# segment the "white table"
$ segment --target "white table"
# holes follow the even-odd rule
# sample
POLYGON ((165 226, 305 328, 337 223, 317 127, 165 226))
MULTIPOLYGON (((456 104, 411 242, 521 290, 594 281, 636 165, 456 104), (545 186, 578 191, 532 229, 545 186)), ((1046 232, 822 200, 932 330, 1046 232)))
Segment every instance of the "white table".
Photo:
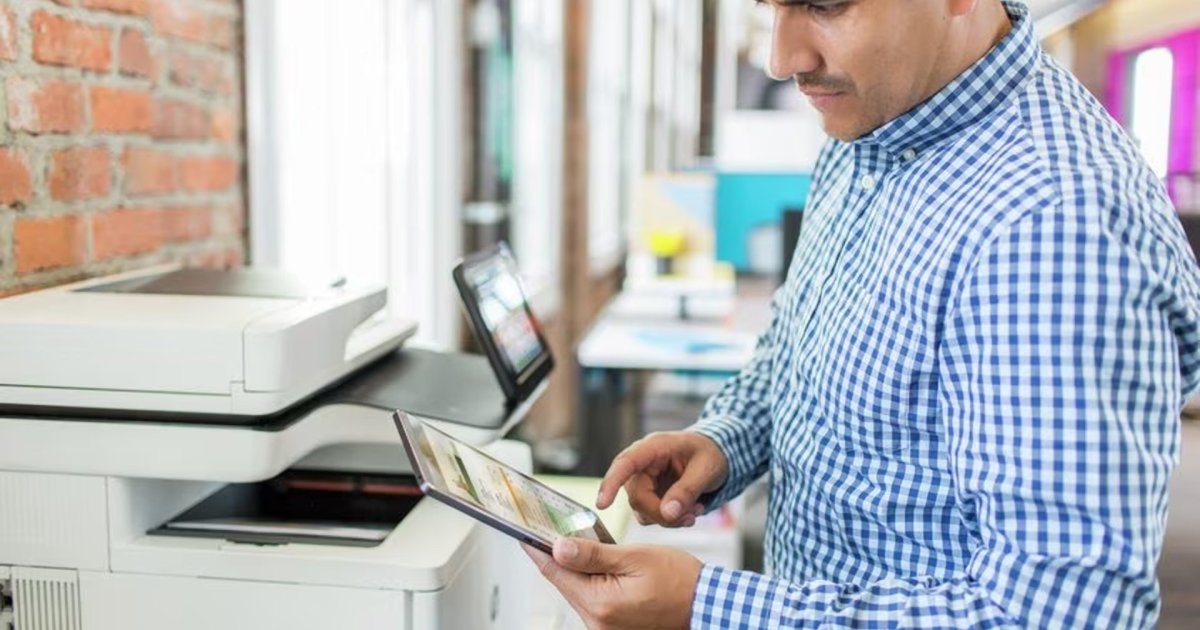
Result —
POLYGON ((583 368, 630 370, 672 370, 710 372, 736 372, 751 359, 757 338, 755 334, 730 329, 720 325, 672 320, 627 319, 602 316, 587 334, 577 351, 577 359, 583 368))
POLYGON ((653 317, 642 314, 631 315, 628 306, 632 294, 620 293, 602 312, 577 348, 576 357, 581 373, 581 409, 582 455, 578 473, 602 476, 613 457, 623 448, 642 434, 642 424, 638 410, 637 373, 667 371, 703 375, 733 375, 752 358, 757 338, 769 317, 769 285, 751 282, 740 291, 731 316, 722 319, 686 320, 664 315, 653 317))

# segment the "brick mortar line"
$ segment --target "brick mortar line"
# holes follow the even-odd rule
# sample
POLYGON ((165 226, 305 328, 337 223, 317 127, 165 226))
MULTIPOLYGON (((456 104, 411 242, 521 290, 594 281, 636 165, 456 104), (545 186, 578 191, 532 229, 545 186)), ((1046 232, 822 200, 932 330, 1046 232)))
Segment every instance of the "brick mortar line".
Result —
POLYGON ((63 17, 79 22, 94 26, 100 26, 113 27, 114 33, 118 33, 121 28, 133 27, 144 25, 153 30, 153 23, 149 14, 142 16, 80 6, 66 7, 51 2, 46 9, 53 9, 53 12, 63 17))
POLYGON ((228 49, 212 43, 198 41, 179 36, 158 31, 150 21, 150 26, 156 37, 174 46, 178 46, 184 51, 206 54, 230 54, 240 56, 244 47, 245 25, 244 17, 238 16, 231 20, 234 36, 228 49))
POLYGON ((181 157, 199 156, 204 157, 223 156, 243 160, 245 151, 239 142, 229 143, 210 138, 201 139, 175 138, 156 138, 145 132, 129 133, 103 132, 72 134, 43 134, 24 131, 12 131, 10 135, 10 148, 38 148, 50 150, 57 150, 79 146, 91 146, 91 141, 110 142, 114 146, 122 149, 126 147, 160 149, 181 157))
POLYGON ((83 225, 84 256, 84 260, 79 267, 84 267, 93 261, 95 257, 95 250, 93 218, 96 212, 80 212, 79 215, 83 225))
POLYGON ((157 149, 177 157, 227 157, 240 161, 245 159, 244 150, 236 143, 230 143, 208 138, 202 139, 180 138, 156 138, 147 133, 126 133, 103 132, 99 133, 60 137, 39 136, 35 135, 28 136, 25 146, 47 147, 53 150, 86 144, 91 140, 110 143, 118 155, 126 148, 136 148, 157 149))
MULTIPOLYGON (((213 213, 233 210, 242 213, 240 201, 227 199, 219 202, 207 198, 203 200, 184 197, 173 197, 171 202, 160 198, 155 201, 144 201, 138 200, 134 203, 97 203, 97 200, 87 200, 86 206, 92 206, 91 210, 75 210, 69 209, 59 212, 15 213, 10 211, 0 212, 0 217, 9 217, 10 229, 20 220, 39 220, 75 217, 82 219, 90 219, 94 217, 103 217, 122 210, 164 210, 168 211, 202 208, 210 209, 213 213)), ((59 203, 65 207, 70 204, 59 203)))
POLYGON ((169 79, 162 84, 167 89, 167 93, 182 100, 209 105, 208 109, 216 109, 210 105, 217 105, 222 108, 242 110, 243 99, 241 94, 240 77, 234 76, 231 83, 232 88, 230 92, 224 92, 197 85, 190 86, 181 84, 169 79))
POLYGON ((235 185, 228 188, 212 191, 179 191, 141 195, 127 195, 121 190, 112 190, 109 195, 72 201, 60 201, 47 198, 36 204, 29 204, 24 210, 18 211, 12 209, 4 210, 4 213, 13 215, 15 219, 46 219, 77 215, 103 214, 110 210, 127 208, 198 207, 227 208, 237 206, 244 215, 245 209, 239 186, 235 185))
POLYGON ((13 230, 16 218, 16 211, 10 208, 0 210, 0 287, 6 286, 16 274, 15 253, 13 230))
POLYGON ((211 0, 198 0, 198 3, 209 9, 222 14, 222 17, 234 17, 240 20, 244 12, 244 2, 229 3, 211 0))
POLYGON ((95 85, 128 89, 139 89, 154 93, 160 93, 202 104, 216 99, 222 105, 240 105, 240 94, 241 90, 240 73, 236 71, 237 62, 234 58, 225 59, 226 70, 230 70, 232 92, 227 93, 210 90, 197 86, 182 85, 171 79, 169 64, 164 61, 161 78, 126 74, 119 71, 119 63, 114 62, 109 71, 102 72, 66 65, 44 64, 22 57, 15 60, 4 60, 0 65, 11 71, 5 73, 4 79, 12 78, 51 79, 78 83, 88 87, 95 85))
MULTIPOLYGON (((242 204, 243 200, 237 184, 229 188, 212 191, 201 191, 191 192, 181 191, 129 196, 123 196, 124 203, 116 204, 116 207, 146 208, 150 207, 177 206, 210 206, 214 208, 227 207, 242 204)), ((115 206, 111 205, 103 209, 107 209, 115 206)))
MULTIPOLYGON (((227 95, 216 93, 211 94, 194 88, 178 85, 168 80, 161 86, 162 90, 161 96, 173 98, 204 106, 214 100, 220 100, 222 105, 232 105, 234 109, 241 111, 240 96, 237 92, 227 95), (219 97, 215 99, 211 96, 219 97)), ((204 107, 211 111, 212 107, 204 107)))
MULTIPOLYGON (((240 47, 239 40, 235 37, 235 45, 228 50, 220 47, 174 36, 155 31, 151 25, 151 31, 155 37, 168 44, 173 48, 177 48, 183 52, 208 57, 223 57, 227 56, 242 57, 240 47)), ((235 21, 235 32, 244 35, 244 21, 240 19, 235 21)))
POLYGON ((178 158, 201 157, 227 157, 233 159, 240 165, 244 165, 246 161, 246 155, 240 146, 219 143, 214 140, 193 141, 189 140, 164 140, 154 139, 142 134, 96 134, 100 137, 109 136, 111 141, 121 144, 122 151, 126 148, 159 150, 178 158))

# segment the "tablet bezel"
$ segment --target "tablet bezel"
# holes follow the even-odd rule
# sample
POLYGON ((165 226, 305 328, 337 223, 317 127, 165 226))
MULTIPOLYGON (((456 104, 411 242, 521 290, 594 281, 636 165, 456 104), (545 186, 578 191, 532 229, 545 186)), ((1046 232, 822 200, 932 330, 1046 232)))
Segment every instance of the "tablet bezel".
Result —
MULTIPOLYGON (((546 553, 552 553, 552 542, 516 523, 506 520, 479 506, 441 488, 432 480, 441 478, 421 454, 415 443, 426 428, 424 423, 417 421, 403 411, 396 411, 393 417, 420 488, 425 494, 462 512, 520 541, 530 545, 546 553)), ((595 518, 593 529, 601 543, 615 544, 615 539, 608 531, 595 511, 556 490, 444 432, 440 433, 460 445, 472 449, 484 457, 537 485, 541 488, 592 514, 595 518)))
POLYGON ((554 359, 540 322, 532 310, 513 256, 506 243, 502 243, 464 258, 454 268, 453 277, 469 319, 475 339, 482 347, 496 375, 497 380, 507 399, 512 403, 524 401, 541 383, 554 368, 554 359), (517 372, 509 366, 502 349, 498 347, 483 318, 479 303, 479 297, 466 275, 469 268, 490 262, 497 257, 516 280, 522 294, 524 310, 533 327, 542 351, 523 371, 517 372))

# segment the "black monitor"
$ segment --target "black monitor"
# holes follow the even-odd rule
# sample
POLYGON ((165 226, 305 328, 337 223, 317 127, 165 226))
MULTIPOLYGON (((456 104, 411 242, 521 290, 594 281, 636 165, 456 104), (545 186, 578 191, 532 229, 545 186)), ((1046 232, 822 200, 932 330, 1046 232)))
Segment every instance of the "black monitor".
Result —
POLYGON ((788 208, 784 210, 782 223, 783 227, 782 250, 782 264, 780 278, 781 283, 786 280, 799 238, 802 225, 804 212, 803 208, 788 208))
POLYGON ((453 274, 476 339, 483 348, 507 398, 514 403, 526 399, 547 376, 553 367, 553 358, 541 327, 530 306, 522 286, 516 264, 507 245, 502 243, 493 248, 466 258, 455 267, 453 274))
POLYGON ((1185 233, 1190 244, 1195 257, 1200 261, 1200 214, 1180 214, 1178 215, 1185 233))

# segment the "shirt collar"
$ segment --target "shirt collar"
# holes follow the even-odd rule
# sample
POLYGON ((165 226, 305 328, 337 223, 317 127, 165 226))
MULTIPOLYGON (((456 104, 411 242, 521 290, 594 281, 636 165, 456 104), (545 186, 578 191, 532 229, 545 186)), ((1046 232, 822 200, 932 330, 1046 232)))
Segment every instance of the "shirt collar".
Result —
POLYGON ((1011 0, 1004 0, 1004 5, 1013 24, 1009 33, 979 61, 928 100, 852 144, 878 146, 891 155, 907 160, 983 119, 1013 95, 1034 70, 1040 57, 1040 46, 1034 33, 1028 9, 1024 4, 1011 0))

